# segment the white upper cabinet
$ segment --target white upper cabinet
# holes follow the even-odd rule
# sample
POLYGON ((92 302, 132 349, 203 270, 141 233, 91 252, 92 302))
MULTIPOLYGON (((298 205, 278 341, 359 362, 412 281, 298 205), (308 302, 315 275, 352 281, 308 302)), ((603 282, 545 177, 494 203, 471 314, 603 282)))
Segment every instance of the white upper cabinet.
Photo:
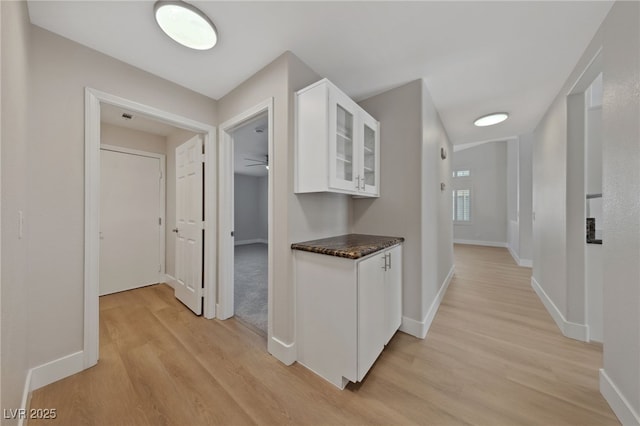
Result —
POLYGON ((296 93, 296 168, 295 193, 320 192, 336 192, 350 194, 357 196, 379 197, 379 123, 345 94, 325 78, 301 90, 296 93))

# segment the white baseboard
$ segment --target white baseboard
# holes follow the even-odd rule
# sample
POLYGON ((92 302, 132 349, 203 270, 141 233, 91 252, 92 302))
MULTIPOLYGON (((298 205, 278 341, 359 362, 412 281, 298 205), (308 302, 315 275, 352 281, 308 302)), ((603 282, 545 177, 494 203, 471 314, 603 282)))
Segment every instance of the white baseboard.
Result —
POLYGON ((295 343, 288 344, 283 342, 275 337, 268 338, 268 352, 279 360, 286 365, 291 365, 296 361, 297 357, 297 353, 295 343))
POLYGON ((30 388, 31 391, 35 390, 54 382, 77 373, 84 369, 84 355, 83 351, 79 351, 49 362, 31 369, 32 374, 30 388))
MULTIPOLYGON (((21 411, 27 413, 29 408, 32 394, 31 389, 32 373, 33 369, 27 370, 27 375, 25 379, 25 384, 23 390, 23 392, 20 409, 25 411, 21 411)), ((25 418, 19 417, 18 422, 18 426, 23 426, 24 424, 25 418)))
POLYGON ((164 283, 175 289, 176 283, 176 278, 168 274, 164 274, 164 283))
POLYGON ((640 426, 640 414, 636 412, 631 405, 608 375, 604 369, 600 369, 600 391, 622 424, 626 426, 640 426))
MULTIPOLYGON (((31 397, 33 391, 59 380, 80 372, 84 369, 84 351, 79 351, 30 369, 27 373, 20 408, 25 410, 28 413, 31 397)), ((18 422, 18 426, 24 426, 26 418, 19 418, 18 422)))
POLYGON ((422 339, 425 338, 447 290, 455 271, 455 265, 452 265, 448 274, 441 286, 425 317, 422 321, 417 321, 405 316, 402 317, 402 321, 399 330, 406 333, 422 339))
POLYGON ((264 244, 268 244, 268 240, 266 239, 251 239, 247 240, 235 241, 234 244, 235 246, 253 244, 258 244, 256 243, 264 244))
POLYGON ((532 268, 533 266, 533 264, 532 259, 523 259, 521 258, 519 262, 519 266, 523 267, 527 267, 532 268))
POLYGON ((531 285, 547 310, 556 323, 558 327, 565 336, 577 340, 587 342, 589 341, 589 329, 587 325, 567 321, 562 313, 533 276, 531 279, 531 285))
POLYGON ((519 256, 511 246, 507 244, 507 248, 509 251, 512 257, 517 264, 522 267, 532 267, 532 260, 530 259, 521 259, 519 256))
POLYGON ((496 242, 488 241, 472 240, 454 239, 453 242, 454 244, 473 245, 493 247, 496 247, 507 248, 508 246, 506 242, 496 242))

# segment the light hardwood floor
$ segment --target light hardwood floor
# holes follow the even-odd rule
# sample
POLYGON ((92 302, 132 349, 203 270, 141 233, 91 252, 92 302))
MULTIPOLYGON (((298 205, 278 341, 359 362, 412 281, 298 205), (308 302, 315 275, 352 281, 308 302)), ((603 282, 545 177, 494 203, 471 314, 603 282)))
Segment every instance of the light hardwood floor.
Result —
POLYGON ((235 320, 210 321, 194 316, 175 299, 171 289, 164 284, 102 297, 100 301, 100 360, 97 366, 34 392, 30 408, 57 408, 58 419, 41 423, 71 425, 192 425, 297 424, 550 425, 600 425, 619 424, 598 390, 598 369, 601 365, 601 347, 563 338, 530 286, 531 269, 517 267, 505 249, 468 246, 455 246, 456 272, 425 341, 398 332, 363 382, 341 391, 298 364, 286 367, 267 353, 265 339, 235 320))

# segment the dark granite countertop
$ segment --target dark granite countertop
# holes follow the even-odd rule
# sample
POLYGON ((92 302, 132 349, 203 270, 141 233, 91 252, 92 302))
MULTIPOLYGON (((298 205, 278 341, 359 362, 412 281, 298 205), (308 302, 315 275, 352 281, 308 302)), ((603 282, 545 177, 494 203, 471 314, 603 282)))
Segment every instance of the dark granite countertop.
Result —
POLYGON ((291 244, 292 249, 352 259, 358 259, 404 241, 404 237, 396 237, 380 236, 360 234, 349 234, 339 236, 291 244))

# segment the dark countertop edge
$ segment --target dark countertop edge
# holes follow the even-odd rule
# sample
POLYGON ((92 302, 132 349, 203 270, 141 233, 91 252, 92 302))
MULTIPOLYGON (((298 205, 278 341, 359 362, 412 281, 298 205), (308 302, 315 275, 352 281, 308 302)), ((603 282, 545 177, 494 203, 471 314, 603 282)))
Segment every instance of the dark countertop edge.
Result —
POLYGON ((376 242, 375 245, 369 244, 363 244, 359 246, 355 245, 350 248, 338 249, 340 248, 326 248, 319 245, 315 246, 308 243, 319 243, 325 240, 330 240, 338 237, 332 237, 324 239, 305 242, 295 243, 291 244, 291 249, 301 251, 343 258, 356 260, 377 252, 404 242, 405 238, 401 237, 371 236, 385 239, 384 241, 376 242))

